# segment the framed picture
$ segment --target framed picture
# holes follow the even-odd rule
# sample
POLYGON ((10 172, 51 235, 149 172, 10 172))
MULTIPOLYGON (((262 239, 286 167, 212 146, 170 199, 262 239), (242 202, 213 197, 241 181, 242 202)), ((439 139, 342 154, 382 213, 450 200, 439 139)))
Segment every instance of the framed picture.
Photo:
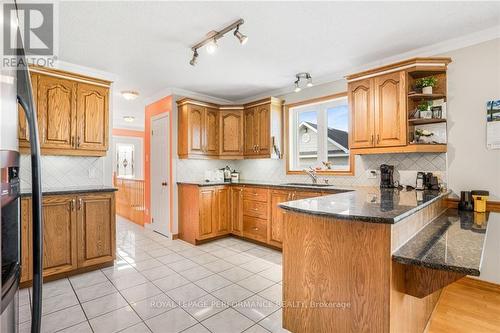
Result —
POLYGON ((500 121, 500 100, 492 100, 487 102, 487 122, 500 121))

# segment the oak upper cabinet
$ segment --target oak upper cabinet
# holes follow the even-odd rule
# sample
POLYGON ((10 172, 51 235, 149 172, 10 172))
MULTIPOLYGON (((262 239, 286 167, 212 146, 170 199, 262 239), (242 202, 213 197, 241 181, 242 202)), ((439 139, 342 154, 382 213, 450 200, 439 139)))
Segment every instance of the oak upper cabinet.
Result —
POLYGON ((71 271, 77 268, 78 263, 77 252, 76 198, 73 196, 60 195, 56 196, 48 196, 43 198, 42 219, 43 217, 43 243, 44 247, 43 256, 43 276, 48 276, 71 271))
POLYGON ((77 197, 77 222, 78 244, 78 267, 86 267, 111 261, 115 258, 115 219, 114 194, 106 193, 94 193, 96 194, 81 195, 77 197))
POLYGON ((376 135, 375 142, 375 146, 379 147, 394 146, 401 146, 406 145, 407 137, 406 90, 405 79, 406 73, 402 71, 374 77, 374 97, 375 131, 376 135))
POLYGON ((54 149, 73 150, 75 145, 76 125, 76 106, 75 99, 77 86, 76 82, 66 79, 43 75, 38 75, 37 102, 37 111, 39 115, 40 127, 39 133, 41 148, 54 149))
POLYGON ((82 83, 78 83, 77 87, 76 98, 77 121, 76 122, 76 140, 75 145, 78 150, 106 151, 108 147, 108 138, 109 132, 108 125, 109 121, 108 100, 108 88, 82 83))
MULTIPOLYGON (((105 156, 108 148, 109 124, 109 87, 112 82, 71 73, 64 71, 35 66, 30 67, 32 89, 38 113, 38 128, 40 140, 41 154, 49 155, 105 156)), ((29 136, 24 113, 20 111, 18 136, 22 153, 29 153, 29 136)))
POLYGON ((203 125, 204 133, 203 137, 204 141, 204 153, 207 155, 217 157, 219 150, 219 116, 219 111, 215 108, 205 108, 204 120, 203 125))
POLYGON ((349 83, 348 94, 351 121, 350 142, 350 148, 358 148, 373 147, 374 143, 374 124, 373 101, 373 80, 369 79, 366 79, 349 83))
POLYGON ((243 158, 244 146, 244 138, 243 121, 244 113, 242 109, 223 109, 219 112, 220 136, 220 142, 219 155, 223 158, 232 158, 236 159, 243 158))
POLYGON ((222 235, 230 233, 231 229, 231 188, 223 186, 216 189, 216 200, 217 208, 216 215, 217 217, 215 222, 216 226, 216 235, 222 235))
POLYGON ((246 108, 244 112, 244 152, 245 156, 255 155, 257 154, 258 130, 258 121, 255 108, 246 108))
POLYGON ((245 105, 244 130, 245 128, 245 157, 254 158, 281 158, 282 154, 281 138, 282 136, 281 130, 282 122, 282 101, 273 97, 269 98, 245 105))
POLYGON ((219 151, 219 112, 216 105, 209 104, 188 99, 182 99, 177 101, 179 114, 178 123, 178 154, 180 158, 217 158, 219 151))
POLYGON ((231 187, 231 232, 237 235, 242 236, 243 220, 243 187, 231 187))

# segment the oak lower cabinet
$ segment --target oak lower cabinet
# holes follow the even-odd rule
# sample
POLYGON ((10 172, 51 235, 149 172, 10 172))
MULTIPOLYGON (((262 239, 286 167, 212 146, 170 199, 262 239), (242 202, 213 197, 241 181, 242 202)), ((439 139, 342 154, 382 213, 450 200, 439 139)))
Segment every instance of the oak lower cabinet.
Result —
MULTIPOLYGON (((109 134, 109 88, 112 82, 54 69, 35 66, 30 66, 31 80, 33 95, 37 110, 41 153, 47 155, 105 156, 108 148, 109 134)), ((24 113, 19 106, 19 116, 18 135, 21 152, 29 153, 29 136, 24 113)))
POLYGON ((114 195, 109 193, 101 194, 94 194, 82 195, 77 198, 77 224, 78 246, 78 267, 86 267, 104 263, 114 260, 115 254, 115 222, 115 208, 114 195))
MULTIPOLYGON (((43 276, 64 276, 80 269, 101 264, 112 263, 115 257, 115 212, 114 193, 91 193, 89 194, 67 195, 44 195, 42 203, 43 235, 43 276)), ((31 197, 22 197, 21 205, 21 282, 28 283, 32 278, 32 234, 31 197)))
POLYGON ((243 187, 231 187, 231 233, 239 236, 243 235, 243 187))

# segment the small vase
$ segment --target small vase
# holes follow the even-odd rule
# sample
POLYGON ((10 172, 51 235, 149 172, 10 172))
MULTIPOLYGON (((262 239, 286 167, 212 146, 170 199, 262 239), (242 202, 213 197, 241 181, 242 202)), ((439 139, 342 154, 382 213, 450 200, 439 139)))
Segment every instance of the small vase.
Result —
POLYGON ((422 93, 425 94, 432 94, 433 88, 432 86, 427 86, 429 87, 423 87, 422 89, 422 93))

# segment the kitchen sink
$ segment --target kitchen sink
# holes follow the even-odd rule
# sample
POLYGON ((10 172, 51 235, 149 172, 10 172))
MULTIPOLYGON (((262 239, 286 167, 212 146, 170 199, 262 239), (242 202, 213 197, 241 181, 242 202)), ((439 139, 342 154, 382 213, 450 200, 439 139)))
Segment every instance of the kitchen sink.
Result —
POLYGON ((281 185, 292 186, 317 187, 330 187, 334 185, 322 183, 317 184, 309 183, 285 183, 281 185))

